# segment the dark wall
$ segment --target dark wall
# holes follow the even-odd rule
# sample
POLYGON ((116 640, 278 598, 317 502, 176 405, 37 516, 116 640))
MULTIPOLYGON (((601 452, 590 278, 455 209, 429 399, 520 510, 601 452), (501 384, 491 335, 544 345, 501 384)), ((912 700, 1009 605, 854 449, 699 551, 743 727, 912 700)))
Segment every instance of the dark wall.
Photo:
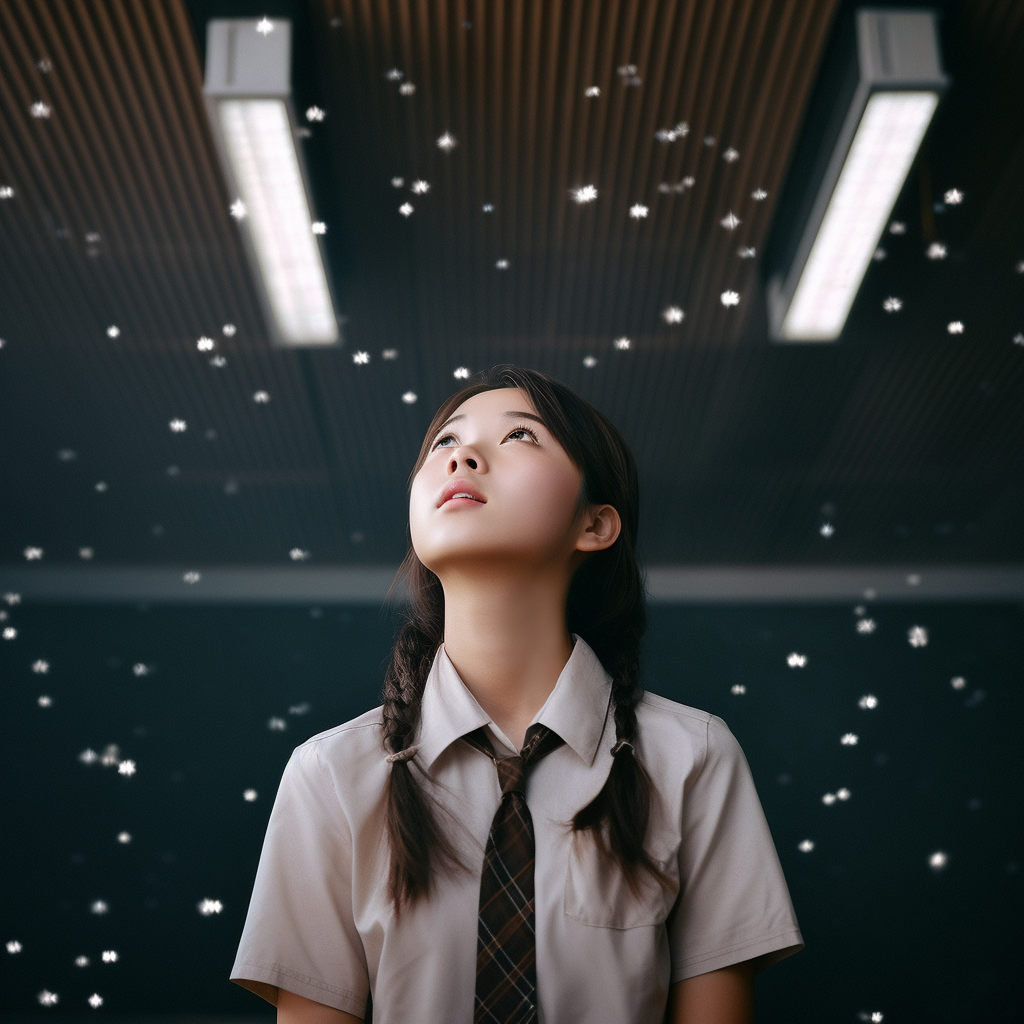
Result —
MULTIPOLYGON (((0 643, 3 690, 3 942, 20 941, 21 952, 0 951, 0 1016, 92 1016, 87 997, 100 993, 102 1015, 173 1013, 274 1016, 270 1005, 227 981, 281 770, 297 743, 379 704, 379 690, 398 615, 367 608, 54 606, 0 603, 17 635, 0 643), (78 758, 88 748, 102 756, 110 743, 137 766, 134 775, 78 758), (204 916, 197 908, 202 899, 221 900, 222 911, 204 916), (44 989, 59 995, 58 1005, 43 1008, 36 997, 44 989), (91 912, 95 900, 106 901, 107 913, 91 912), (102 952, 113 949, 118 962, 103 963, 102 952)), ((1015 604, 865 606, 651 607, 644 666, 648 689, 723 716, 746 751, 788 880, 807 948, 759 976, 758 1022, 859 1021, 881 1011, 886 1022, 1018 1021, 1019 1000, 1011 984, 1020 960, 1022 757, 1020 743, 1024 616, 1015 604), (917 625, 927 630, 927 644, 912 646, 907 632, 917 625), (821 797, 846 787, 850 796, 826 806, 821 797), (807 655, 804 668, 786 664, 791 652, 807 655), (870 693, 878 706, 862 709, 857 702, 870 693), (940 869, 929 863, 938 851, 948 858, 940 869)))

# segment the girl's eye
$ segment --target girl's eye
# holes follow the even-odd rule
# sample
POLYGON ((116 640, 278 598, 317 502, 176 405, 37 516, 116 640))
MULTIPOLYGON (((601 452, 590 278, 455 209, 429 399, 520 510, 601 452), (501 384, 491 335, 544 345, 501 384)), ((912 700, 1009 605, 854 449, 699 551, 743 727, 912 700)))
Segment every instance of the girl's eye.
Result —
MULTIPOLYGON (((538 441, 536 433, 530 428, 524 425, 519 425, 511 431, 506 437, 512 436, 513 434, 522 432, 530 435, 536 443, 538 441)), ((455 436, 451 434, 445 434, 436 441, 432 447, 432 450, 441 444, 442 441, 455 436)))

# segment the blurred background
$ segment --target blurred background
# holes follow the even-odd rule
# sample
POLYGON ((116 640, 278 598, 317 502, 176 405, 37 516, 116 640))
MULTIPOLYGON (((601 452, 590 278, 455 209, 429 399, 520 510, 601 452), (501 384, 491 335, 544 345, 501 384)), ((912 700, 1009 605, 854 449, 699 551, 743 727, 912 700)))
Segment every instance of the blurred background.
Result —
POLYGON ((551 373, 615 421, 638 456, 641 493, 640 551, 651 603, 642 669, 647 689, 722 716, 745 747, 808 947, 759 976, 757 1021, 1019 1021, 1019 1003, 1024 592, 1024 7, 1015 0, 964 0, 900 5, 903 18, 840 0, 316 0, 253 4, 207 0, 0 0, 0 735, 4 754, 0 1006, 2 1019, 273 1020, 273 1007, 228 981, 277 784, 294 746, 376 705, 403 601, 383 602, 408 544, 408 477, 433 411, 474 372, 505 361, 551 373), (877 95, 933 98, 918 122, 889 118, 870 152, 865 102, 877 95), (832 246, 815 311, 834 303, 832 329, 794 327, 804 284, 832 246))

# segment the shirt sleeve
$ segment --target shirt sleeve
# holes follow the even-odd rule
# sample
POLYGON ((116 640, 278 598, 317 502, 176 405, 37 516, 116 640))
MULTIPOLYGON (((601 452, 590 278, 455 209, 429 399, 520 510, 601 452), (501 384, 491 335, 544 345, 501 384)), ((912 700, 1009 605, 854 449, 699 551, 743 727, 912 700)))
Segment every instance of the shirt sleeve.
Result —
POLYGON ((754 958, 758 971, 804 947, 777 852, 743 751, 724 721, 712 715, 707 725, 707 744, 705 761, 683 791, 682 834, 679 856, 680 894, 667 922, 671 957, 671 983, 754 958))
POLYGON ((229 979, 276 1005, 279 987, 364 1019, 369 991, 368 969, 362 942, 354 922, 352 904, 352 838, 350 826, 336 794, 331 775, 320 760, 315 742, 297 746, 285 767, 266 832, 247 916, 229 979))

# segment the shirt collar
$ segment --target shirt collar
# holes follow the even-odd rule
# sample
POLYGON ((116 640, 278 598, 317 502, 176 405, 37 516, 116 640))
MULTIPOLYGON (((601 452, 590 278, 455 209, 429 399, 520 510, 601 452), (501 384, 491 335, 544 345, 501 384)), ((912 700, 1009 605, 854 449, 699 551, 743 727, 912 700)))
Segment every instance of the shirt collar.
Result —
MULTIPOLYGON (((558 734, 589 766, 593 764, 608 714, 613 679, 592 650, 577 634, 572 634, 575 642, 572 654, 560 674, 550 695, 531 723, 540 722, 558 734)), ((421 706, 418 743, 420 762, 429 770, 435 761, 456 739, 489 723, 494 724, 462 680, 441 643, 426 681, 421 706)))

